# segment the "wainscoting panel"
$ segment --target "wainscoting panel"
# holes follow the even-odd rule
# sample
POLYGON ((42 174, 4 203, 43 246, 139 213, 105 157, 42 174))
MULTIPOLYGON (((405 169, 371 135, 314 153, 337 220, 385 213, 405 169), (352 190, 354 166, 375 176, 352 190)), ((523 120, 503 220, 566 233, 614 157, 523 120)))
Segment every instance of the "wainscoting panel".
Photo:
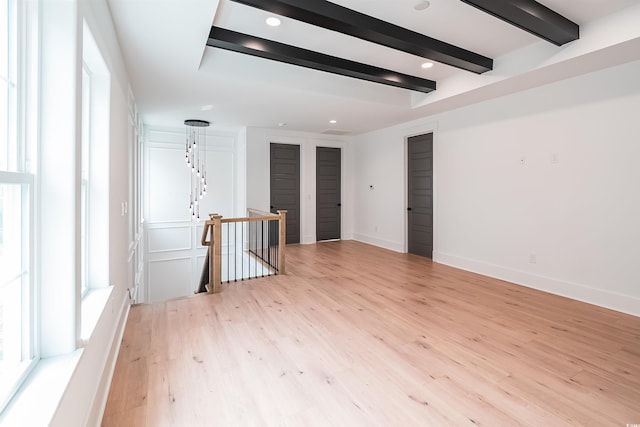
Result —
POLYGON ((184 149, 179 147, 150 149, 148 155, 149 164, 147 165, 148 177, 147 181, 148 211, 146 217, 150 222, 180 221, 189 220, 189 191, 190 182, 189 171, 184 159, 184 149))
POLYGON ((150 261, 149 266, 150 298, 152 302, 163 301, 188 295, 195 289, 195 284, 191 283, 191 257, 184 257, 186 258, 169 259, 150 261))
POLYGON ((192 249, 191 226, 180 226, 177 227, 153 228, 148 230, 148 254, 162 252, 188 250, 192 249))

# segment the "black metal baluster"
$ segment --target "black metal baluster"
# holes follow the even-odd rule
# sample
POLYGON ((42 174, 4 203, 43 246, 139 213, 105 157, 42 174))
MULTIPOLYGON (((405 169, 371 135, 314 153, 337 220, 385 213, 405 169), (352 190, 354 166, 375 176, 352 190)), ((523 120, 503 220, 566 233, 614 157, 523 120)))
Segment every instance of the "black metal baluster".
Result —
POLYGON ((244 233, 244 223, 241 228, 241 246, 242 244, 241 251, 242 249, 241 258, 241 280, 244 280, 244 233))
POLYGON ((268 224, 267 231, 267 263, 271 268, 271 222, 270 220, 266 223, 268 224))
POLYGON ((279 221, 277 220, 275 221, 274 222, 274 234, 275 232, 274 241, 274 250, 275 254, 274 263, 275 270, 278 271, 278 256, 279 245, 278 247, 279 231, 279 221))

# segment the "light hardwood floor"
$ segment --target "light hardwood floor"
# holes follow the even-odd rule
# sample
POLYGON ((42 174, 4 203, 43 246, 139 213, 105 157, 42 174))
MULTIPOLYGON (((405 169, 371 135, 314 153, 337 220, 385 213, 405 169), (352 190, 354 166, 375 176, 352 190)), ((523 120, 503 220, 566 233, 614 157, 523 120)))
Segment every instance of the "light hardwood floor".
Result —
POLYGON ((200 295, 164 303, 131 307, 102 426, 437 426, 442 425, 529 426, 624 426, 628 423, 640 423, 640 318, 635 317, 448 267, 412 255, 396 253, 351 241, 287 247, 287 275, 227 285, 220 295, 200 295))

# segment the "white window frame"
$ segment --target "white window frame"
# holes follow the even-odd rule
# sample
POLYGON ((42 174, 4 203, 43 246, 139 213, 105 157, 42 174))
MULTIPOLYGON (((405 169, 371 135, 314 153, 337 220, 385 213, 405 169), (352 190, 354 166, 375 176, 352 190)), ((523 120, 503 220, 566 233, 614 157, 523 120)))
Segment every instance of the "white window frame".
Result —
MULTIPOLYGON (((10 261, 11 265, 20 264, 18 269, 7 276, 0 273, 0 296, 12 286, 18 282, 20 304, 10 306, 20 326, 20 330, 10 335, 4 330, 0 339, 9 338, 13 345, 12 363, 8 365, 4 354, 0 366, 0 414, 39 359, 36 323, 36 292, 34 274, 35 237, 36 233, 34 217, 36 196, 35 177, 32 168, 37 138, 38 109, 37 84, 38 33, 37 3, 14 0, 8 0, 5 5, 9 14, 16 13, 14 25, 7 25, 7 59, 9 73, 5 76, 0 74, 0 84, 8 86, 7 104, 15 106, 7 108, 7 130, 6 165, 0 163, 0 186, 19 186, 18 200, 2 200, 4 215, 10 210, 12 215, 17 215, 14 225, 20 225, 11 229, 12 239, 20 239, 20 254, 10 261)), ((2 221, 8 222, 5 216, 2 221)), ((8 236, 6 228, 3 232, 8 236)))

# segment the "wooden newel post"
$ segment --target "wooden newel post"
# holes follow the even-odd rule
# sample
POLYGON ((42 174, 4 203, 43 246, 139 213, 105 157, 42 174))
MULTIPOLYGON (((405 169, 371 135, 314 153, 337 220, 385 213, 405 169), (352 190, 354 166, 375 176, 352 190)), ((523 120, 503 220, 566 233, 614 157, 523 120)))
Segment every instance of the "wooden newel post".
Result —
POLYGON ((279 269, 277 274, 286 274, 286 266, 285 262, 286 258, 285 256, 286 240, 286 216, 287 210, 277 210, 280 217, 279 222, 279 240, 278 263, 279 269))
POLYGON ((218 293, 222 291, 221 280, 221 263, 222 247, 221 242, 222 238, 221 223, 222 215, 210 214, 211 221, 213 222, 213 231, 211 244, 209 248, 210 261, 209 270, 209 293, 218 293))

